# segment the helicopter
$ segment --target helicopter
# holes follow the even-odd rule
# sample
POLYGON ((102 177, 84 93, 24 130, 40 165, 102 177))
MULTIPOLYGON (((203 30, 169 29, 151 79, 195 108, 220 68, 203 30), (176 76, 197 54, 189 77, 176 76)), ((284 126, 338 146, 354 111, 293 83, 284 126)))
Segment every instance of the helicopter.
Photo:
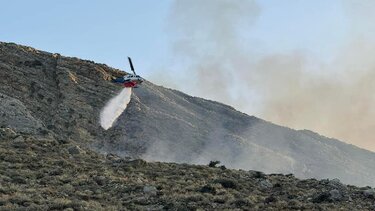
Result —
POLYGON ((129 88, 138 88, 138 85, 145 81, 144 80, 144 79, 135 73, 134 66, 133 67, 132 61, 130 57, 128 57, 128 62, 129 60, 130 67, 133 73, 133 74, 130 73, 126 75, 121 77, 113 78, 112 81, 113 83, 122 84, 124 87, 129 88))

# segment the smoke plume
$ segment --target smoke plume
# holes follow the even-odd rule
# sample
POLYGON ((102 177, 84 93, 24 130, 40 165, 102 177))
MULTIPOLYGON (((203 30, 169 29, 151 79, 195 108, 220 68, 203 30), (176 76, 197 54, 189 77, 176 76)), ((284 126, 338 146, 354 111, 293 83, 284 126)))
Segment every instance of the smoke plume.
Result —
POLYGON ((131 98, 131 93, 132 89, 130 88, 124 88, 120 93, 108 101, 108 102, 102 110, 100 114, 100 123, 102 127, 106 130, 107 130, 112 127, 113 124, 116 120, 123 112, 126 108, 131 98))
MULTIPOLYGON (((233 106, 238 109, 247 113, 256 115, 276 123, 299 129, 305 128, 375 151, 375 143, 371 142, 375 134, 375 94, 375 63, 371 56, 375 54, 375 42, 371 33, 366 31, 373 20, 372 14, 368 8, 373 8, 374 4, 370 1, 362 1, 358 3, 351 1, 343 1, 349 27, 354 32, 349 32, 344 43, 330 62, 322 61, 305 51, 297 49, 293 52, 277 53, 258 53, 262 45, 248 37, 262 10, 255 0, 209 0, 205 1, 191 0, 180 0, 173 3, 168 24, 169 35, 172 41, 171 45, 174 59, 183 65, 179 68, 181 77, 186 81, 188 75, 189 83, 181 81, 176 83, 178 88, 191 94, 219 101, 233 106)), ((374 25, 369 29, 375 29, 374 25)))

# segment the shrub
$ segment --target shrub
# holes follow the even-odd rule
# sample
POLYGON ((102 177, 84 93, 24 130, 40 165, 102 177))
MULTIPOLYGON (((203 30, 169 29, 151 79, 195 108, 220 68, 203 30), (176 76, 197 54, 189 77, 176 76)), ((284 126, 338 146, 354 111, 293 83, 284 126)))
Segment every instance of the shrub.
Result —
POLYGON ((210 161, 209 165, 207 166, 215 168, 216 166, 216 165, 220 164, 220 161, 210 161))
POLYGON ((218 183, 222 185, 222 187, 226 188, 237 189, 237 187, 238 187, 236 182, 232 180, 228 179, 219 179, 214 182, 218 183))
POLYGON ((202 193, 207 193, 216 194, 216 188, 209 185, 206 185, 204 186, 200 189, 201 194, 202 193))

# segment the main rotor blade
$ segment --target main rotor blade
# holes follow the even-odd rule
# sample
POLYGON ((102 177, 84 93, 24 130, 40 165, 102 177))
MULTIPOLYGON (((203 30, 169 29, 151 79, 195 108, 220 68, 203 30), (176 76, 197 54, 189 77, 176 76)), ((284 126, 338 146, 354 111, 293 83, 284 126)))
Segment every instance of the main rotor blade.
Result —
POLYGON ((128 57, 129 62, 131 69, 132 70, 134 74, 136 74, 133 66, 132 61, 130 57, 128 57))

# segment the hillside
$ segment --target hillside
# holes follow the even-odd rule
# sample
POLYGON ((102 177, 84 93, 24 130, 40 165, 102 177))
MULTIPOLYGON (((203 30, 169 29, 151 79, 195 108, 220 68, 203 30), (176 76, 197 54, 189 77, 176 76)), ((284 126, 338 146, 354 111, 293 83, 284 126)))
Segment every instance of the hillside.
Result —
POLYGON ((121 207, 145 209, 177 209, 182 207, 214 209, 244 207, 262 209, 266 207, 308 209, 349 207, 353 209, 366 208, 371 209, 373 205, 374 190, 368 187, 360 188, 344 185, 338 180, 301 180, 289 175, 274 174, 268 175, 250 170, 287 174, 292 173, 299 178, 338 178, 344 183, 366 186, 374 186, 375 176, 374 163, 375 154, 333 139, 326 138, 310 131, 298 131, 276 125, 242 113, 220 103, 189 96, 183 93, 146 82, 139 88, 134 90, 128 107, 112 128, 106 131, 98 124, 100 111, 109 99, 117 94, 122 88, 111 83, 110 77, 123 74, 118 70, 90 61, 67 57, 37 50, 29 47, 0 42, 0 166, 0 204, 4 209, 21 207, 90 209, 117 209, 121 207), (228 168, 245 169, 240 171, 196 165, 159 163, 154 161, 161 161, 207 165, 211 160, 219 160, 228 168))
POLYGON ((182 164, 162 163, 156 162, 152 163, 141 160, 123 159, 111 154, 104 156, 88 149, 77 147, 77 143, 64 140, 57 140, 48 134, 40 135, 29 135, 17 133, 9 128, 0 128, 0 210, 126 210, 194 210, 201 208, 208 210, 228 209, 269 210, 289 210, 293 209, 322 210, 373 210, 375 191, 367 187, 361 188, 343 185, 337 180, 300 180, 291 175, 284 175, 278 174, 266 175, 260 172, 231 170, 223 168, 182 164))
POLYGON ((14 120, 14 116, 6 115, 0 122, 3 126, 8 124, 21 132, 51 132, 59 139, 73 140, 82 145, 89 146, 96 151, 104 153, 114 153, 124 157, 136 157, 148 160, 187 163, 205 164, 212 160, 219 160, 225 165, 231 168, 252 169, 270 173, 292 173, 301 178, 338 178, 345 183, 364 186, 368 185, 375 186, 375 154, 337 140, 327 138, 310 131, 298 131, 276 125, 237 111, 230 107, 219 103, 190 96, 183 93, 146 82, 138 89, 134 89, 130 103, 113 127, 107 131, 103 130, 98 123, 100 111, 108 100, 119 92, 122 88, 109 82, 111 76, 121 75, 120 71, 101 64, 41 51, 28 47, 5 43, 0 43, 0 77, 2 81, 0 91, 4 97, 0 112, 8 113, 12 110, 12 115, 19 116, 19 121, 14 120), (8 106, 13 102, 17 106, 8 106))

